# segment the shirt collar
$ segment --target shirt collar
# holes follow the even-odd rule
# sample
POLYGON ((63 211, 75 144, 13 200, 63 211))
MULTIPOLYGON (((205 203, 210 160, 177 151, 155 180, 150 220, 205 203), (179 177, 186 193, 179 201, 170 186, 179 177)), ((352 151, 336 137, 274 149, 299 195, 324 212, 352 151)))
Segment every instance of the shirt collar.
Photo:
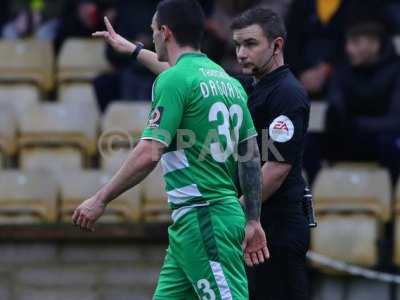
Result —
POLYGON ((178 58, 176 62, 176 64, 182 59, 186 57, 206 57, 206 54, 199 52, 186 52, 182 54, 178 57, 178 58))
POLYGON ((275 81, 285 74, 289 71, 289 66, 286 64, 284 64, 273 71, 263 76, 260 81, 253 81, 253 85, 254 87, 259 86, 263 86, 275 81))

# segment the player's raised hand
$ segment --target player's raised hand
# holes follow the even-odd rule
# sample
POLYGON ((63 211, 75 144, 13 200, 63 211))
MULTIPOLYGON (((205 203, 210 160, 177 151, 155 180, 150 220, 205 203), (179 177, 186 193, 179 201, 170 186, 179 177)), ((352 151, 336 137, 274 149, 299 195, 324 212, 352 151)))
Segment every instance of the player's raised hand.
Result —
POLYGON ((73 223, 77 226, 79 226, 82 230, 87 231, 94 231, 94 227, 95 223, 100 216, 104 213, 105 209, 105 205, 97 200, 98 199, 94 196, 85 201, 75 209, 72 219, 73 223))
POLYGON ((104 20, 107 31, 98 31, 93 33, 92 36, 99 37, 103 37, 108 44, 116 51, 123 54, 132 54, 136 46, 131 42, 121 36, 115 32, 115 31, 107 17, 104 17, 104 20))
POLYGON ((267 246, 266 238, 264 230, 262 228, 260 223, 256 221, 249 221, 246 226, 245 236, 242 247, 244 252, 244 256, 246 264, 250 267, 257 265, 264 262, 265 260, 269 259, 269 252, 267 246))

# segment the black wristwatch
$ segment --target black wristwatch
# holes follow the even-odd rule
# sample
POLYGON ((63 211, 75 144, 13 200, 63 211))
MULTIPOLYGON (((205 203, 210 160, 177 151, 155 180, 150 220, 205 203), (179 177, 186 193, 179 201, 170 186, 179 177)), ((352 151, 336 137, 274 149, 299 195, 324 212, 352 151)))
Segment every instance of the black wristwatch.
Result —
POLYGON ((136 42, 134 43, 136 47, 132 54, 132 58, 135 60, 136 60, 139 53, 144 47, 144 44, 140 42, 136 42))

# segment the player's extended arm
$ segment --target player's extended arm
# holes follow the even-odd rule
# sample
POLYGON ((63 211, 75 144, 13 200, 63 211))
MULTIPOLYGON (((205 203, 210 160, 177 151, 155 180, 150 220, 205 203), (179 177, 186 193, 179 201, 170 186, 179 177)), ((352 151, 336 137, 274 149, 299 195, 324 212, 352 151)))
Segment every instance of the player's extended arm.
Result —
POLYGON ((74 224, 81 227, 81 229, 93 231, 95 222, 104 212, 106 205, 125 191, 133 187, 143 180, 155 167, 160 159, 165 147, 162 143, 152 140, 141 140, 129 155, 127 159, 110 181, 105 185, 93 196, 82 203, 75 211, 72 218, 74 224))
POLYGON ((262 170, 262 203, 268 200, 280 187, 286 178, 289 173, 291 169, 291 165, 286 163, 276 162, 267 162, 263 165, 262 170))
POLYGON ((269 256, 265 234, 260 223, 261 201, 261 180, 260 155, 257 143, 256 137, 251 138, 238 144, 238 150, 239 158, 238 163, 239 179, 242 191, 243 191, 246 216, 247 220, 245 236, 243 243, 243 247, 246 264, 249 266, 257 265, 264 262, 269 256))
MULTIPOLYGON (((115 32, 112 26, 107 17, 105 17, 104 20, 107 30, 108 31, 98 31, 92 34, 93 36, 98 37, 103 37, 107 43, 111 45, 114 50, 122 54, 131 55, 134 51, 136 49, 136 45, 115 32)), ((143 49, 138 54, 137 60, 152 72, 157 75, 171 66, 168 63, 160 62, 157 57, 157 54, 149 50, 143 49)))

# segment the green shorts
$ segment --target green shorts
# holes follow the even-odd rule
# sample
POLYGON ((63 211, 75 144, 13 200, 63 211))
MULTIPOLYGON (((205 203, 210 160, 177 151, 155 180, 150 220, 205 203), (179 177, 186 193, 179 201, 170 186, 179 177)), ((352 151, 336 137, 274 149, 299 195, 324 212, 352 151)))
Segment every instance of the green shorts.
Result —
POLYGON ((164 263, 160 275, 153 300, 185 300, 196 299, 213 300, 217 299, 226 300, 248 300, 248 287, 241 245, 244 237, 245 217, 239 202, 235 200, 231 202, 193 208, 169 227, 169 245, 164 263))

